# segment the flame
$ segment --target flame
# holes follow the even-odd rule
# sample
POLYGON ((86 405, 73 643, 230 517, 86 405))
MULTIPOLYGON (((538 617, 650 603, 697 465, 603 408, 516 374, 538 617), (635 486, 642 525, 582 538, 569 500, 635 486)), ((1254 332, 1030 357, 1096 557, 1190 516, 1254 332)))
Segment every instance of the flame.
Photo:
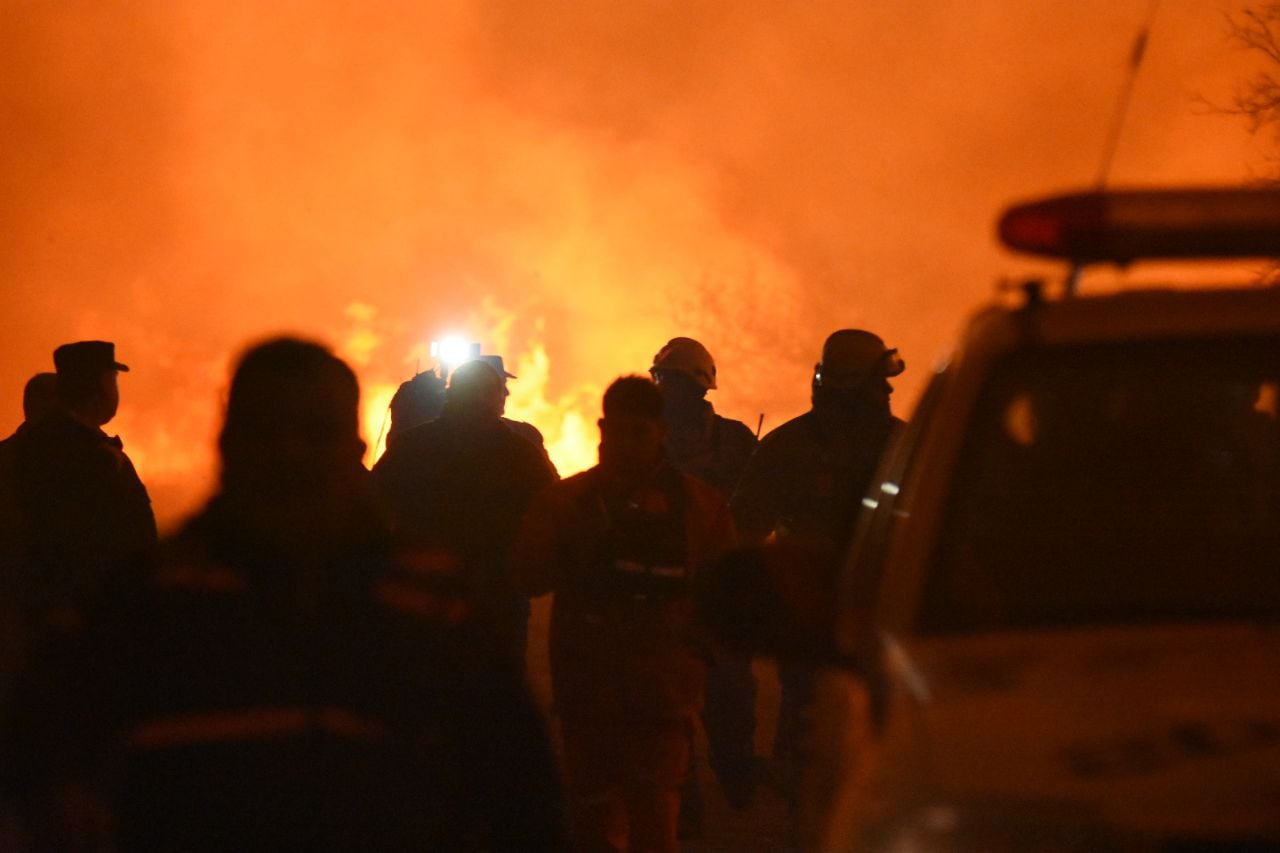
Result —
POLYGON ((124 437, 126 451, 147 488, 162 529, 167 530, 197 507, 213 490, 216 477, 215 436, 209 427, 214 421, 213 413, 193 404, 172 423, 155 422, 142 407, 122 403, 119 413, 107 429, 117 431, 124 437))
MULTIPOLYGON (((506 417, 531 423, 543 434, 547 452, 563 477, 595 465, 597 454, 597 437, 593 422, 603 388, 592 382, 581 382, 558 394, 552 392, 552 363, 545 341, 547 323, 541 315, 525 323, 515 312, 501 308, 496 299, 485 297, 464 326, 474 334, 467 339, 480 341, 485 352, 503 355, 508 370, 519 377, 510 381, 506 417), (527 326, 529 330, 521 349, 515 350, 519 330, 527 326)), ((336 351, 354 363, 361 374, 363 390, 360 420, 367 445, 366 464, 371 467, 385 450, 390 401, 401 383, 413 374, 398 377, 384 369, 378 357, 385 337, 376 329, 380 312, 373 306, 360 302, 349 307, 345 315, 356 321, 336 351)), ((392 371, 412 363, 416 372, 427 349, 426 341, 411 341, 402 357, 390 359, 392 371)))
POLYGON ((590 412, 599 405, 601 389, 589 384, 581 384, 568 393, 549 400, 547 392, 551 363, 544 345, 538 341, 531 350, 518 358, 515 372, 518 378, 509 383, 511 393, 507 402, 507 417, 532 423, 542 432, 548 453, 562 477, 588 469, 597 461, 597 436, 590 412))
POLYGON ((390 403, 399 385, 383 382, 373 382, 363 387, 360 418, 362 434, 366 444, 365 464, 370 468, 385 450, 386 435, 390 425, 390 403))
POLYGON ((479 338, 486 351, 503 355, 509 371, 518 378, 508 381, 506 417, 531 423, 542 433, 547 451, 561 476, 567 476, 587 469, 596 463, 598 438, 594 422, 603 388, 598 382, 579 381, 558 394, 553 392, 552 361, 546 344, 548 323, 546 316, 538 315, 526 320, 518 312, 502 307, 494 298, 485 298, 469 319, 470 327, 485 330, 479 338))
MULTIPOLYGON (((0 126, 6 156, 0 163, 0 299, 11 322, 0 364, 2 435, 18 424, 20 387, 60 341, 114 339, 133 368, 117 423, 161 516, 180 516, 212 483, 218 396, 229 358, 247 343, 287 329, 331 343, 359 374, 365 394, 360 416, 370 463, 380 454, 388 401, 398 384, 430 364, 428 342, 454 330, 506 357, 513 373, 510 415, 537 424, 563 474, 593 462, 599 393, 615 375, 643 371, 662 342, 678 334, 698 338, 716 355, 721 387, 710 399, 723 415, 772 427, 806 407, 810 372, 825 334, 844 326, 872 328, 901 350, 909 365, 895 399, 902 414, 968 307, 987 298, 997 273, 1014 271, 989 237, 989 221, 1006 201, 1046 187, 1073 185, 1092 174, 1100 126, 1074 114, 1105 115, 1139 13, 1120 4, 1079 4, 1063 14, 1044 0, 1015 16, 992 4, 955 38, 956 1, 921 17, 870 4, 580 4, 540 3, 238 4, 141 0, 124 17, 102 4, 10 3, 0 37, 0 82, 14 119, 0 126), (1043 94, 1066 88, 1085 99, 1072 111, 1043 94)), ((1225 45, 1214 3, 1164 9, 1117 162, 1117 181, 1230 183, 1269 150, 1237 125, 1198 114, 1188 92, 1225 93, 1254 63, 1225 45)))

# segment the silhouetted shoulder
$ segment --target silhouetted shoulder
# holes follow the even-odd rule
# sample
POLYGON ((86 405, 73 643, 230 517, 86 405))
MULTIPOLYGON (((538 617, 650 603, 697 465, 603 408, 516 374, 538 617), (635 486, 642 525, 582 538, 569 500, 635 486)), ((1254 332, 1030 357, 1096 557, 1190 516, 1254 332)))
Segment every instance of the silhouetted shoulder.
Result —
POLYGON ((506 428, 515 434, 541 448, 544 444, 544 437, 538 428, 532 424, 527 422, 510 419, 503 417, 502 422, 506 428))
POLYGON ((568 503, 582 498, 592 493, 598 488, 599 480, 598 468, 592 468, 550 484, 539 494, 539 503, 568 503))
MULTIPOLYGON (((495 433, 500 436, 504 445, 512 447, 520 447, 523 452, 526 448, 534 450, 534 455, 541 455, 542 434, 531 424, 517 421, 510 421, 504 418, 501 422, 502 429, 495 433)), ((524 455, 528 455, 527 451, 524 455)))
POLYGON ((750 439, 753 443, 756 439, 754 433, 744 422, 719 415, 715 415, 720 429, 724 431, 725 435, 737 439, 750 439))
POLYGON ((767 434, 758 442, 758 446, 752 459, 752 465, 757 467, 784 463, 785 459, 799 447, 814 444, 815 439, 811 413, 806 413, 787 421, 767 434))
POLYGON ((762 448, 781 444, 801 438, 808 437, 812 429, 812 414, 807 412, 785 422, 769 432, 759 441, 762 448))
POLYGON ((529 471, 536 480, 554 480, 559 476, 542 443, 542 435, 533 425, 521 422, 503 420, 504 429, 500 430, 504 453, 509 454, 512 459, 518 460, 522 469, 529 471))
POLYGON ((422 473, 437 466, 440 460, 447 456, 447 444, 443 430, 438 420, 408 428, 389 446, 372 468, 372 480, 378 490, 384 494, 403 496, 421 487, 422 473))
POLYGON ((381 459, 393 458, 402 454, 419 452, 423 448, 430 447, 440 441, 444 433, 444 426, 440 420, 434 420, 429 422, 418 424, 403 431, 397 438, 394 444, 389 446, 381 459))
POLYGON ((744 422, 716 415, 716 426, 719 442, 731 452, 734 453, 750 455, 754 450, 758 442, 755 434, 744 422))

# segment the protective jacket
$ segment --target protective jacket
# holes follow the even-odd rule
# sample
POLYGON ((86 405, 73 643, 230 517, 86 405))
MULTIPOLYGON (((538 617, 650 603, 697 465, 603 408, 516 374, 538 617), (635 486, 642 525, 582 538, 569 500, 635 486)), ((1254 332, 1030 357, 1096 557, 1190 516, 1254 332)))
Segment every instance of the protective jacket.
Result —
POLYGON ((728 498, 736 488, 744 470, 756 447, 756 437, 744 423, 717 415, 709 402, 702 401, 696 416, 687 420, 667 420, 666 450, 669 461, 679 470, 692 475, 717 488, 728 498))
MULTIPOLYGON (((707 659, 706 697, 701 717, 708 744, 710 763, 732 805, 738 807, 746 802, 754 784, 755 769, 754 748, 756 685, 749 657, 731 654, 722 647, 707 659)), ((728 499, 734 492, 757 445, 757 438, 744 423, 717 415, 709 401, 699 400, 696 408, 680 416, 666 415, 666 457, 676 469, 691 475, 716 488, 728 499)), ((682 818, 694 825, 701 818, 702 800, 695 773, 691 773, 683 791, 682 818)))
POLYGON ((554 762, 537 711, 501 646, 472 617, 454 582, 397 559, 374 523, 358 523, 346 547, 324 565, 301 571, 241 532, 217 502, 165 548, 160 568, 114 596, 77 642, 56 650, 34 672, 17 725, 19 792, 31 801, 110 770, 114 779, 103 790, 119 825, 120 850, 403 850, 558 849, 563 843, 562 810, 554 762))
POLYGON ((700 481, 664 465, 640 489, 616 490, 599 466, 553 485, 540 496, 527 516, 512 562, 516 580, 529 596, 555 592, 550 633, 550 650, 554 701, 561 716, 625 722, 688 722, 702 704, 705 672, 700 631, 694 616, 689 586, 700 571, 734 545, 733 525, 720 493, 700 481))
POLYGON ((536 494, 557 477, 545 453, 498 421, 478 429, 446 416, 405 432, 374 467, 373 477, 377 492, 393 518, 398 536, 416 547, 446 552, 455 557, 483 615, 522 648, 528 611, 528 601, 518 593, 509 577, 506 559, 523 514, 536 494))
POLYGON ((65 413, 56 412, 25 429, 12 440, 17 504, 21 517, 24 584, 27 594, 26 608, 35 620, 52 620, 55 624, 73 622, 82 603, 94 597, 113 572, 153 557, 157 541, 156 523, 148 494, 118 438, 107 436, 102 430, 82 424, 65 413))
MULTIPOLYGON (((816 408, 784 424, 763 438, 733 499, 733 511, 746 540, 758 543, 770 535, 802 544, 828 572, 836 572, 871 481, 890 439, 902 428, 902 422, 887 413, 863 413, 857 417, 834 417, 816 408)), ((773 753, 781 768, 782 784, 794 809, 800 771, 806 762, 808 706, 812 703, 813 665, 798 661, 780 661, 779 672, 782 694, 773 753)))
POLYGON ((764 437, 750 462, 732 501, 733 511, 744 539, 758 541, 775 532, 780 538, 799 537, 822 552, 837 550, 849 533, 871 479, 892 436, 904 425, 894 416, 866 417, 851 422, 826 418, 818 411, 812 410, 783 424, 764 437))

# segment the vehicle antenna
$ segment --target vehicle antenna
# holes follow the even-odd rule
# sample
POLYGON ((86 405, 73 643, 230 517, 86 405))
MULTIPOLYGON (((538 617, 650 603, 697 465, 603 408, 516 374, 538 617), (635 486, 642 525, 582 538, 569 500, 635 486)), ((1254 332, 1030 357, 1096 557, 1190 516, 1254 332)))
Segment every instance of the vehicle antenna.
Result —
POLYGON ((1151 28, 1162 0, 1150 0, 1147 15, 1134 40, 1127 71, 1120 90, 1105 143, 1097 178, 1097 190, 1105 189, 1118 144, 1129 109, 1133 90, 1143 62, 1151 28))
MULTIPOLYGON (((1104 144, 1096 182, 1097 189, 1101 191, 1106 188, 1117 148, 1129 110, 1134 87, 1144 59, 1151 29, 1162 0, 1150 0, 1146 16, 1134 40, 1127 70, 1117 100, 1104 144)), ((1075 296, 1081 271, 1081 264, 1074 261, 1065 280, 1065 292, 1067 296, 1075 296)))

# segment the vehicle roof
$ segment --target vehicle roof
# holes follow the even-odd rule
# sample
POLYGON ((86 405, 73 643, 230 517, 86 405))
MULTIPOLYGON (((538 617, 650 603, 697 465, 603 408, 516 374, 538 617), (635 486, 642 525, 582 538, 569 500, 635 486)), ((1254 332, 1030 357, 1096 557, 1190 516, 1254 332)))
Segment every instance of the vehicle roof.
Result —
POLYGON ((1018 308, 994 307, 979 311, 971 321, 963 340, 966 346, 996 343, 998 349, 1029 340, 1051 344, 1152 340, 1171 337, 1203 337, 1280 332, 1280 287, 1257 286, 1245 288, 1155 289, 1130 290, 1041 301, 1018 308))

